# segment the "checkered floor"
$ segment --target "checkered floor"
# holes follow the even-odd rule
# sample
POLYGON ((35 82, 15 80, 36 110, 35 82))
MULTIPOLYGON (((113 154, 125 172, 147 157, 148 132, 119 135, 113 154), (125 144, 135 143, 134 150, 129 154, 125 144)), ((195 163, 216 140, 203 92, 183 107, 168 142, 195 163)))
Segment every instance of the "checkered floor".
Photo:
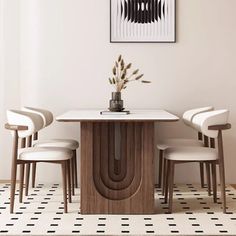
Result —
POLYGON ((166 214, 167 206, 163 203, 163 199, 159 189, 156 189, 156 200, 157 214, 153 215, 80 215, 79 210, 79 190, 73 198, 73 203, 69 205, 69 214, 63 214, 62 192, 60 185, 56 184, 49 186, 40 184, 34 189, 30 189, 30 196, 24 198, 24 203, 18 204, 18 197, 16 197, 15 214, 9 214, 9 196, 10 184, 0 184, 0 235, 236 235, 236 191, 230 186, 227 187, 227 198, 228 214, 222 214, 220 202, 216 204, 213 203, 212 198, 207 196, 206 189, 202 189, 195 185, 180 185, 175 187, 174 214, 166 214))

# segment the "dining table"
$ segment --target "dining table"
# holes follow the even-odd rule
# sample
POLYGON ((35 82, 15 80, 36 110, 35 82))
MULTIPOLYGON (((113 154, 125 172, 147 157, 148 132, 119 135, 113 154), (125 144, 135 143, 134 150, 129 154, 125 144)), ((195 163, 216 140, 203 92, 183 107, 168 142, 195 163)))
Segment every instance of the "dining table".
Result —
POLYGON ((155 197, 154 199, 155 185, 154 177, 155 169, 155 149, 155 125, 161 122, 172 122, 180 120, 177 116, 165 110, 132 110, 127 114, 116 112, 101 114, 101 110, 71 110, 57 117, 56 120, 60 122, 75 122, 80 124, 80 214, 155 214, 155 197))

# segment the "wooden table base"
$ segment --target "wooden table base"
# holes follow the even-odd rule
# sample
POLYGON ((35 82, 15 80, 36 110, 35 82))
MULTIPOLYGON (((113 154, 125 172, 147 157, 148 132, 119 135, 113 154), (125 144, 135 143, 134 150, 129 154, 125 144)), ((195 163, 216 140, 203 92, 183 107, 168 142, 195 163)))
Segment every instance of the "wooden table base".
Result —
POLYGON ((154 122, 81 122, 81 214, 154 214, 154 122))

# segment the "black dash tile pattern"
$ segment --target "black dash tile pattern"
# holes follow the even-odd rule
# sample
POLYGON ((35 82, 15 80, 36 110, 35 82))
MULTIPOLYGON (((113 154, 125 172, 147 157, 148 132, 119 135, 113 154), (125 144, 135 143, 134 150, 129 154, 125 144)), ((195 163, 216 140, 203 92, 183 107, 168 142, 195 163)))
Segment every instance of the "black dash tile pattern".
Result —
MULTIPOLYGON (((16 203, 16 210, 14 214, 9 215, 9 205, 7 200, 10 189, 5 187, 6 192, 0 191, 0 235, 37 235, 35 234, 45 235, 113 235, 113 225, 116 229, 115 235, 135 235, 138 229, 140 234, 145 235, 233 235, 236 230, 236 211, 235 207, 236 203, 236 199, 232 199, 232 196, 236 194, 235 190, 227 191, 227 198, 229 198, 227 215, 222 213, 220 205, 213 203, 212 198, 208 197, 206 189, 200 194, 199 198, 189 190, 195 189, 200 192, 198 187, 194 185, 186 185, 184 189, 176 185, 176 189, 180 193, 174 197, 174 213, 167 216, 165 214, 168 210, 167 205, 163 204, 163 196, 155 195, 158 201, 159 207, 157 214, 151 215, 121 215, 117 216, 95 215, 88 216, 84 215, 80 215, 79 210, 73 210, 71 206, 69 208, 69 213, 65 214, 61 211, 56 211, 57 208, 62 209, 61 205, 61 195, 62 193, 60 185, 52 185, 56 190, 49 199, 45 197, 52 188, 51 186, 46 192, 40 186, 40 190, 35 198, 28 197, 26 202, 20 203, 16 203), (60 199, 57 203, 57 207, 55 207, 55 198, 60 199), (52 203, 54 211, 49 207, 52 203), (66 232, 62 231, 68 227, 66 232), (213 231, 209 233, 209 228, 213 231), (186 228, 190 231, 186 233, 186 228), (177 196, 181 193, 181 197, 177 196), (215 208, 219 209, 216 212, 215 208)), ((0 183, 0 190, 4 189, 0 183)), ((78 207, 78 200, 74 204, 78 207)))

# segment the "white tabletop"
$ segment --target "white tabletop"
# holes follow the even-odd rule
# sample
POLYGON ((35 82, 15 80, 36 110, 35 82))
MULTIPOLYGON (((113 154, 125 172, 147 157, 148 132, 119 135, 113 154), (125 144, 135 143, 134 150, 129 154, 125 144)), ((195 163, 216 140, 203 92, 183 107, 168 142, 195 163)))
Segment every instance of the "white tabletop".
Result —
POLYGON ((119 113, 110 115, 102 115, 100 114, 101 110, 71 110, 57 117, 56 118, 57 121, 64 122, 70 122, 91 121, 178 121, 179 119, 178 117, 164 110, 130 110, 130 114, 126 115, 120 114, 119 116, 119 113))

